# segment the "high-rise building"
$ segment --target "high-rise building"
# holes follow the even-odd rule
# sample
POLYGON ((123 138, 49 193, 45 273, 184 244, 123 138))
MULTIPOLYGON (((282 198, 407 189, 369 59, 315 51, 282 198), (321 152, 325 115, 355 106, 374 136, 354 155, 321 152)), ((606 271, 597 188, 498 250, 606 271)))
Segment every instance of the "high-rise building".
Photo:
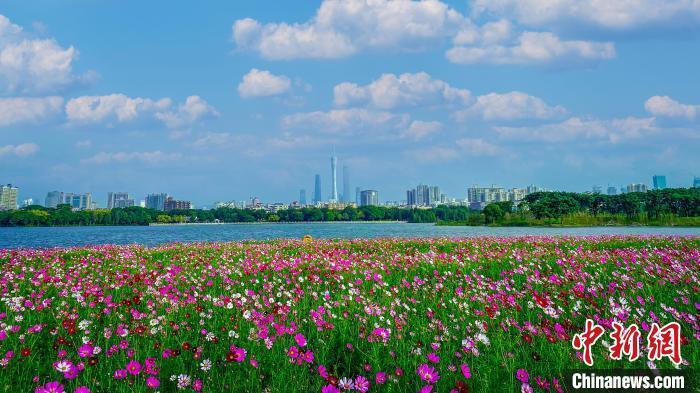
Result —
POLYGON ((666 188, 666 176, 664 175, 654 175, 653 178, 653 187, 655 190, 664 189, 666 188))
POLYGON ((417 205, 416 193, 416 189, 410 189, 408 190, 407 191, 407 195, 406 204, 409 206, 413 206, 417 205))
POLYGON ((376 206, 379 204, 378 199, 378 191, 374 190, 365 190, 361 191, 360 201, 360 205, 363 206, 376 206))
POLYGON ((343 165, 343 184, 342 201, 345 203, 349 203, 351 202, 350 189, 349 170, 347 165, 343 165))
POLYGON ((107 202, 107 209, 132 207, 134 205, 134 200, 130 197, 128 193, 124 192, 109 192, 107 202))
POLYGON ((430 205, 435 205, 440 203, 440 190, 438 186, 430 186, 428 192, 428 197, 427 204, 430 205))
POLYGON ((607 189, 607 195, 616 195, 617 193, 617 188, 613 186, 608 186, 607 189))
POLYGON ((627 193, 638 192, 646 192, 647 190, 647 185, 645 184, 638 183, 635 183, 627 185, 626 190, 627 193))
POLYGON ((0 185, 0 210, 13 210, 17 208, 18 187, 14 186, 11 183, 6 185, 0 185))
POLYGON ((693 187, 696 188, 700 188, 700 177, 695 176, 693 182, 693 187))
POLYGON ((52 192, 48 192, 45 201, 45 207, 50 208, 56 208, 59 204, 63 203, 63 193, 58 191, 50 191, 52 192))
POLYGON ((165 198, 163 209, 164 211, 181 210, 187 210, 191 209, 191 202, 183 200, 176 200, 169 196, 165 198))
POLYGON ((356 187, 355 190, 355 201, 356 205, 360 206, 360 202, 361 192, 360 187, 356 187))
POLYGON ((314 204, 318 204, 322 201, 322 199, 321 178, 319 174, 315 174, 315 185, 313 199, 314 204))
POLYGON ((307 204, 306 197, 306 191, 305 189, 301 189, 300 191, 299 200, 300 205, 305 205, 307 204))
POLYGON ((63 198, 61 202, 63 204, 67 204, 74 210, 89 210, 93 208, 91 193, 77 194, 70 193, 62 194, 63 198))
POLYGON ((332 182, 331 199, 330 197, 331 202, 337 202, 338 200, 337 183, 337 175, 336 171, 337 163, 337 158, 334 151, 332 156, 331 159, 331 176, 332 182))
POLYGON ((594 185, 592 188, 592 193, 595 194, 602 194, 602 186, 598 185, 594 185))
POLYGON ((34 205, 35 203, 33 198, 29 198, 22 201, 22 207, 26 207, 34 205))
POLYGON ((151 209, 162 211, 165 209, 165 201, 168 196, 166 193, 153 193, 155 194, 150 194, 145 197, 145 207, 151 209))

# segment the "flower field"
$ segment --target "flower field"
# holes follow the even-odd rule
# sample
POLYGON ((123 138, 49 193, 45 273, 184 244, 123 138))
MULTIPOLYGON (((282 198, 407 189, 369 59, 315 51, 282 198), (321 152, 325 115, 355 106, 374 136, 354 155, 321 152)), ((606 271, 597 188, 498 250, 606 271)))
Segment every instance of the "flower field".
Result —
POLYGON ((83 248, 34 250, 0 250, 0 392, 152 392, 191 391, 214 392, 262 391, 277 392, 424 392, 561 391, 564 371, 584 367, 582 351, 572 348, 572 337, 582 332, 589 318, 607 331, 591 349, 595 368, 676 368, 697 370, 700 359, 700 237, 594 237, 572 238, 529 237, 523 238, 326 240, 183 244, 173 244, 150 248, 135 246, 99 246, 83 248), (648 360, 646 336, 654 324, 665 325, 671 321, 680 324, 682 362, 675 364, 668 359, 648 360), (639 325, 641 356, 633 362, 610 359, 611 333, 614 322, 639 325))

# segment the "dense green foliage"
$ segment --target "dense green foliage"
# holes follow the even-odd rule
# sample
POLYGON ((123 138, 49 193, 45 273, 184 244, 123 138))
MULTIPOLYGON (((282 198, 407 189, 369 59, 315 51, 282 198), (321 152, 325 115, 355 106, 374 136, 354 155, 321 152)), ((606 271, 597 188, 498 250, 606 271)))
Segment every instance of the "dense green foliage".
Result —
POLYGON ((483 211, 475 211, 463 206, 440 206, 429 209, 416 209, 377 206, 347 207, 341 210, 311 207, 285 209, 272 213, 259 209, 220 208, 208 210, 194 209, 165 212, 136 207, 82 211, 72 211, 68 205, 60 205, 55 209, 33 206, 13 211, 0 211, 0 226, 59 226, 82 225, 147 225, 151 223, 220 222, 232 223, 241 222, 293 222, 376 221, 384 220, 423 223, 438 223, 444 225, 492 225, 515 226, 554 225, 586 226, 607 225, 700 225, 700 188, 655 190, 644 193, 630 193, 612 196, 597 194, 562 192, 539 192, 528 195, 517 208, 510 202, 496 202, 485 207, 483 211))

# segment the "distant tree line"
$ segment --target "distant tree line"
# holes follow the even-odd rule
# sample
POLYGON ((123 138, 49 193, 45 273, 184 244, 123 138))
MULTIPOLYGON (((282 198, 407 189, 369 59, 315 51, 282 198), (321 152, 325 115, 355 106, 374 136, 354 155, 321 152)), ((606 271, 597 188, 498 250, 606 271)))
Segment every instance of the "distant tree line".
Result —
POLYGON ((138 207, 73 211, 69 205, 60 205, 56 208, 47 208, 35 205, 12 211, 0 211, 0 226, 79 226, 102 225, 147 225, 153 223, 200 223, 221 222, 225 223, 270 222, 394 221, 405 221, 417 223, 437 223, 445 225, 605 225, 613 224, 686 225, 700 225, 700 188, 651 190, 645 193, 630 193, 615 195, 563 192, 541 192, 530 194, 516 207, 511 201, 490 203, 482 211, 471 210, 465 206, 447 206, 443 205, 428 209, 373 206, 349 207, 340 210, 314 207, 292 208, 271 212, 260 209, 219 208, 207 210, 200 209, 163 211, 138 207))
POLYGON ((664 215, 674 215, 678 217, 700 217, 700 188, 677 188, 675 189, 652 190, 644 193, 640 192, 610 195, 562 192, 540 192, 527 195, 520 207, 529 211, 536 219, 547 218, 556 218, 577 213, 587 213, 594 217, 601 214, 622 215, 631 218, 643 213, 650 219, 654 219, 664 215))

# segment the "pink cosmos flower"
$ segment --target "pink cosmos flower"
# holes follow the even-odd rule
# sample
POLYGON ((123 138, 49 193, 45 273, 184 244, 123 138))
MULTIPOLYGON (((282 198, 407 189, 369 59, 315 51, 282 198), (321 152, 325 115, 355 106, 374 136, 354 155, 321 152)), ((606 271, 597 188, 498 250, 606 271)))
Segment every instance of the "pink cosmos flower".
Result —
POLYGON ((377 372, 375 376, 375 383, 378 385, 384 384, 386 381, 386 374, 383 372, 377 372))
POLYGON ((433 386, 431 385, 425 385, 420 389, 419 393, 431 393, 433 390, 433 386))
POLYGON ((154 389, 158 388, 160 384, 160 383, 159 379, 153 376, 149 376, 146 381, 147 388, 148 387, 154 389))
POLYGON ((233 351, 234 355, 234 361, 239 362, 239 363, 244 361, 247 355, 247 351, 243 348, 238 348, 238 347, 233 351))
POLYGON ((94 348, 92 345, 88 344, 84 344, 78 348, 78 356, 82 358, 84 358, 89 357, 93 355, 94 348))
POLYGON ((436 353, 432 352, 431 353, 427 355, 428 360, 433 363, 439 363, 440 359, 440 358, 436 353))
POLYGON ((322 378, 327 379, 328 377, 328 375, 326 367, 323 365, 319 365, 317 369, 317 370, 319 374, 322 378))
POLYGON ((120 380, 126 378, 127 374, 127 370, 123 369, 119 369, 115 371, 112 378, 120 380))
POLYGON ((529 375, 527 371, 523 369, 518 369, 516 373, 516 377, 520 382, 524 384, 528 382, 529 380, 529 375))
POLYGON ((80 386, 74 390, 74 393, 91 393, 90 389, 85 386, 80 386))
POLYGON ((327 385, 322 387, 321 393, 340 393, 339 389, 334 386, 330 384, 327 385))
POLYGON ((130 375, 137 375, 140 373, 141 369, 141 364, 137 361, 131 361, 126 365, 126 369, 130 375))
POLYGON ((299 351, 298 347, 294 346, 292 346, 288 349, 287 353, 290 358, 295 359, 299 356, 299 351))
POLYGON ((440 378, 438 373, 435 368, 427 364, 422 364, 418 367, 417 372, 422 379, 427 382, 432 383, 430 384, 437 382, 440 378))
POLYGON ((49 382, 42 386, 38 387, 35 389, 35 393, 63 393, 64 389, 63 385, 56 381, 52 381, 54 382, 49 382))
POLYGON ((304 335, 300 333, 297 333, 294 338, 296 343, 299 347, 303 347, 307 345, 307 341, 304 335))
POLYGON ((312 363, 314 359, 314 353, 311 351, 307 351, 303 353, 303 360, 308 363, 312 363))
POLYGON ((354 383, 355 385, 355 389, 360 392, 363 393, 367 392, 369 389, 370 384, 368 380, 363 376, 362 375, 358 375, 355 379, 354 383))
POLYGON ((192 388, 193 390, 198 392, 202 390, 203 384, 203 383, 200 379, 196 379, 192 384, 192 388))
POLYGON ((462 374, 463 375, 465 379, 467 379, 471 378, 470 368, 469 367, 467 364, 463 364, 460 366, 462 374))

